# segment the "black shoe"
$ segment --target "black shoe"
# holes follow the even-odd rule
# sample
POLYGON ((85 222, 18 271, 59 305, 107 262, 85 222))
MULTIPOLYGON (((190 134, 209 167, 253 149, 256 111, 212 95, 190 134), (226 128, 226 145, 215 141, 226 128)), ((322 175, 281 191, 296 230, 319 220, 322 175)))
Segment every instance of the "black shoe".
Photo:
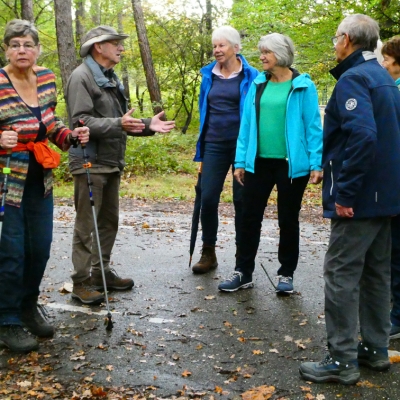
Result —
POLYGON ((37 297, 25 299, 22 303, 21 308, 21 320, 23 324, 28 330, 31 333, 39 337, 51 337, 55 334, 55 328, 46 321, 47 314, 43 306, 37 303, 37 297))
POLYGON ((388 353, 388 348, 382 348, 374 347, 364 342, 360 342, 358 345, 358 363, 371 369, 377 371, 384 371, 390 369, 390 363, 388 353))
POLYGON ((329 355, 321 362, 305 362, 301 364, 299 370, 301 378, 310 381, 318 383, 333 382, 338 382, 342 384, 354 384, 359 380, 360 376, 357 360, 342 362, 337 360, 333 360, 331 356, 329 355))
POLYGON ((39 346, 37 341, 26 331, 25 331, 23 327, 19 325, 4 325, 0 327, 0 341, 4 344, 11 350, 15 352, 21 352, 23 353, 32 351, 37 350, 39 346))
POLYGON ((389 338, 390 340, 395 339, 399 339, 400 337, 400 326, 399 326, 392 324, 390 333, 389 338))

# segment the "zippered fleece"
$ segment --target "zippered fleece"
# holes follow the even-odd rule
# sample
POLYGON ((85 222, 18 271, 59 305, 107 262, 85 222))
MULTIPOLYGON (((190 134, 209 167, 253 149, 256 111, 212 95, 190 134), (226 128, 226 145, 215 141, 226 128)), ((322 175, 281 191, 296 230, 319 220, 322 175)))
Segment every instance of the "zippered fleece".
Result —
MULTIPOLYGON (((307 175, 313 170, 321 170, 322 146, 322 129, 318 103, 317 89, 308 74, 299 74, 297 70, 292 69, 293 74, 292 87, 289 93, 287 102, 285 135, 289 169, 289 178, 295 178, 307 175)), ((267 85, 270 78, 269 73, 262 73, 253 82, 245 101, 237 145, 235 161, 235 168, 243 168, 247 171, 254 173, 254 166, 257 155, 259 115, 261 96, 267 85)))

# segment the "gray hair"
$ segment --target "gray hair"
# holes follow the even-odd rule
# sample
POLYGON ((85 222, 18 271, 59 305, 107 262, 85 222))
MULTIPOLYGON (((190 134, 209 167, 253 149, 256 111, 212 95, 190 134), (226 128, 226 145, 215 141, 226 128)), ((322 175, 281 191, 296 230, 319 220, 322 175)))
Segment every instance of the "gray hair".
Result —
POLYGON ((341 22, 338 28, 337 32, 340 34, 348 34, 350 40, 353 45, 373 52, 376 48, 379 37, 379 26, 377 22, 369 16, 361 14, 355 14, 347 17, 341 22))
POLYGON ((220 27, 215 29, 212 33, 212 42, 223 39, 227 40, 232 46, 238 45, 239 52, 242 48, 241 44, 241 40, 239 32, 237 30, 230 26, 222 26, 220 27))
POLYGON ((33 23, 27 20, 15 19, 6 24, 4 36, 3 41, 8 47, 10 40, 16 37, 22 37, 30 34, 36 46, 39 42, 39 37, 38 32, 36 28, 33 23))
POLYGON ((259 51, 266 50, 273 52, 277 60, 277 65, 283 67, 289 67, 293 64, 294 58, 294 54, 295 50, 293 42, 289 37, 278 33, 272 33, 265 36, 261 37, 258 46, 259 51))

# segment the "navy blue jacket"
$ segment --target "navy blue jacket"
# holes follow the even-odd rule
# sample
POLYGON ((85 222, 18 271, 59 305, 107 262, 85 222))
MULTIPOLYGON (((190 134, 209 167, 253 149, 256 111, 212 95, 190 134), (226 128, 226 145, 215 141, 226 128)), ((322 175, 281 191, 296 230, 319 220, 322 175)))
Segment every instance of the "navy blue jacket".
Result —
POLYGON ((395 215, 400 213, 400 93, 391 76, 378 63, 374 53, 358 49, 329 72, 338 80, 325 111, 323 149, 323 156, 322 160, 324 172, 323 193, 323 216, 329 218, 339 218, 335 211, 335 202, 343 206, 353 208, 355 219, 395 215))

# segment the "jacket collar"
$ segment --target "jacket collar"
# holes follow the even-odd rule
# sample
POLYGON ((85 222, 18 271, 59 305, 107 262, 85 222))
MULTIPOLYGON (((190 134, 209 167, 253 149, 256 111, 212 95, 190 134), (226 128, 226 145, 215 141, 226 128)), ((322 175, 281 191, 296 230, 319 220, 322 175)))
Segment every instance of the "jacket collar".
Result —
MULTIPOLYGON (((212 73, 212 70, 217 62, 218 61, 213 61, 213 62, 209 64, 202 68, 201 69, 200 71, 204 78, 205 77, 211 77, 212 73)), ((237 54, 237 56, 242 62, 242 71, 244 71, 244 72, 248 69, 249 65, 245 57, 240 54, 237 54)))
POLYGON ((349 69, 365 62, 372 59, 377 59, 376 55, 372 52, 364 49, 358 49, 352 53, 335 67, 330 70, 331 75, 337 80, 339 79, 341 75, 349 69))
POLYGON ((91 70, 95 81, 98 86, 103 88, 108 87, 117 87, 123 93, 124 89, 113 69, 107 70, 95 61, 90 54, 85 57, 84 62, 91 70))

